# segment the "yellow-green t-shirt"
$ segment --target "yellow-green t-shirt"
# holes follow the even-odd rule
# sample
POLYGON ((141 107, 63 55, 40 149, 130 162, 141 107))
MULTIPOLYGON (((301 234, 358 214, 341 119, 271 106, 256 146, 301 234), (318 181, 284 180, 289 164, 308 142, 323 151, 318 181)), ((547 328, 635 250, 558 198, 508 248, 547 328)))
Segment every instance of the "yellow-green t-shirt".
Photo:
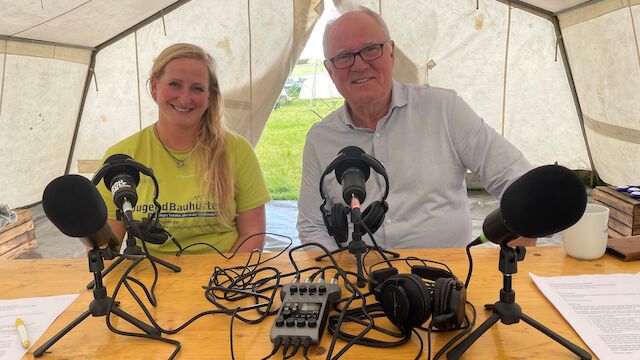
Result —
MULTIPOLYGON (((152 169, 159 185, 160 221, 163 227, 176 238, 182 247, 201 242, 212 245, 222 252, 228 252, 239 237, 234 217, 227 226, 219 221, 216 205, 209 199, 201 199, 202 180, 197 174, 198 156, 184 152, 170 151, 178 159, 187 159, 183 167, 178 167, 175 160, 165 150, 153 131, 153 126, 149 126, 135 134, 110 147, 105 154, 102 163, 112 154, 125 154, 130 156, 136 161, 152 169)), ((250 144, 239 135, 227 132, 226 137, 226 150, 230 169, 234 179, 235 195, 230 205, 233 213, 237 214, 260 206, 271 200, 269 196, 257 158, 250 144)), ((133 213, 134 219, 139 220, 146 217, 156 209, 153 203, 154 187, 152 179, 142 173, 137 190, 138 200, 133 213)), ((108 208, 108 219, 116 220, 116 207, 113 202, 111 193, 101 180, 98 188, 108 208)), ((146 243, 149 250, 156 255, 174 254, 179 249, 169 240, 161 245, 146 243)), ((212 251, 208 246, 198 245, 187 251, 197 253, 212 251)))

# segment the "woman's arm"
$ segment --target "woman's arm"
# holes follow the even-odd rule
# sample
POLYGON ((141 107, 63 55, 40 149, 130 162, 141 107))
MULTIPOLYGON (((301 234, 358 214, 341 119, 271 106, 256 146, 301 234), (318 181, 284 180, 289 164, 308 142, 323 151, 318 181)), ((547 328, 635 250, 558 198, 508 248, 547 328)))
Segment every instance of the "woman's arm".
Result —
POLYGON ((249 252, 255 249, 263 249, 265 237, 264 235, 257 235, 252 237, 241 245, 241 242, 249 236, 258 233, 264 233, 266 230, 266 225, 265 206, 262 205, 258 207, 239 213, 236 218, 236 224, 239 235, 237 240, 230 251, 232 252, 238 249, 238 252, 249 252))
MULTIPOLYGON (((118 242, 118 247, 120 248, 121 247, 126 230, 124 225, 121 221, 108 219, 107 222, 112 232, 116 238, 118 242)), ((91 248, 85 245, 85 249, 88 253, 91 249, 91 248)))

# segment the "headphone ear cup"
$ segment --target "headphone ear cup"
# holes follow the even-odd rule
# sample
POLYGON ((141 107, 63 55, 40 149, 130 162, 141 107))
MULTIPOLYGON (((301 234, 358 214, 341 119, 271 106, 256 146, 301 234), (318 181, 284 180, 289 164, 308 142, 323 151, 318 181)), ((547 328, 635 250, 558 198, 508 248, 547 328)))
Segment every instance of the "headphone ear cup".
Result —
POLYGON ((168 236, 166 232, 162 226, 159 222, 157 224, 149 218, 143 218, 140 223, 140 235, 142 235, 142 240, 154 244, 162 244, 168 240, 168 236))
POLYGON ((432 311, 432 303, 428 289, 420 277, 412 274, 403 274, 401 275, 395 275, 386 280, 382 285, 381 296, 381 302, 384 312, 391 322, 403 329, 408 329, 420 326, 428 319, 432 311))
POLYGON ((462 325, 464 319, 466 299, 466 290, 462 284, 456 278, 438 278, 435 283, 434 288, 434 307, 433 316, 434 326, 441 330, 450 330, 458 328, 462 325))
POLYGON ((337 243, 345 243, 348 239, 348 230, 347 211, 345 206, 341 204, 337 203, 332 206, 331 214, 327 218, 329 223, 328 227, 330 227, 333 231, 333 235, 337 243))
POLYGON ((388 207, 386 201, 375 201, 367 207, 364 211, 362 215, 362 219, 365 224, 370 231, 374 233, 382 226, 388 207))
POLYGON ((374 294, 375 298, 380 302, 381 296, 381 290, 383 282, 391 277, 398 274, 398 270, 393 267, 390 268, 383 268, 378 270, 372 271, 369 275, 369 279, 368 283, 369 287, 369 291, 374 294))

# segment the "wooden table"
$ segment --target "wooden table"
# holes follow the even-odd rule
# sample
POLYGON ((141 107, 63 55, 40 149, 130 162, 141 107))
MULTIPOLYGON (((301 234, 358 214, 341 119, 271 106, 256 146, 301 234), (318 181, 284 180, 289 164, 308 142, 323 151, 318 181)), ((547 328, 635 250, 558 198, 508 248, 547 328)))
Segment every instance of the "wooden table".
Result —
MULTIPOLYGON (((1 299, 76 293, 82 294, 53 324, 23 358, 33 360, 33 351, 89 307, 93 294, 84 287, 92 277, 85 259, 57 260, 0 260, 1 299)), ((528 275, 529 271, 542 276, 608 273, 634 273, 640 271, 640 262, 622 262, 607 255, 595 261, 581 261, 566 256, 562 248, 554 247, 529 248, 525 260, 519 263, 518 272, 513 279, 516 301, 525 313, 574 343, 588 350, 586 346, 563 318, 538 290, 528 275)), ((163 328, 174 328, 201 311, 215 309, 205 298, 202 288, 208 281, 214 265, 226 267, 247 261, 244 255, 231 260, 212 255, 192 255, 166 259, 182 267, 182 272, 175 274, 162 266, 156 292, 158 306, 150 311, 163 328)), ((107 331, 104 317, 89 317, 49 349, 41 359, 167 359, 173 350, 173 346, 157 341, 120 336, 107 331)), ((496 324, 467 350, 462 359, 576 359, 572 353, 528 325, 521 322, 513 325, 496 324)), ((166 337, 180 341, 183 345, 177 359, 231 359, 229 343, 229 315, 213 315, 202 318, 180 332, 166 337)), ((478 313, 477 325, 486 319, 491 313, 483 310, 483 304, 499 301, 499 291, 502 287, 502 275, 498 270, 499 249, 495 248, 473 249, 474 270, 467 299, 474 304, 478 313)), ((236 359, 259 359, 270 353, 272 346, 269 336, 274 317, 270 317, 261 323, 253 325, 234 320, 234 353, 236 359)), ((409 342, 399 347, 384 349, 356 346, 348 351, 344 358, 369 360, 376 358, 413 359, 418 349, 418 339, 414 335, 409 342)), ((467 262, 464 249, 429 249, 423 250, 400 251, 402 255, 409 255, 446 262, 463 282, 466 276, 467 262)), ((325 357, 331 337, 326 330, 321 345, 310 348, 310 358, 321 359, 325 357)), ((130 296, 123 292, 121 308, 141 319, 146 319, 130 296)), ((432 334, 432 354, 458 332, 432 334)), ((105 284, 110 294, 125 267, 121 264, 117 270, 105 277, 105 284)), ((132 273, 138 280, 151 279, 152 272, 146 261, 132 273)), ((313 257, 316 253, 298 251, 295 256, 301 266, 314 264, 313 257)), ((269 264, 284 271, 293 269, 285 253, 269 264)), ((343 253, 337 258, 341 266, 354 268, 355 264, 354 255, 343 253)), ((131 325, 112 315, 112 324, 121 329, 135 330, 131 325)), ((377 256, 369 256, 367 263, 378 261, 377 256)), ((345 344, 338 340, 337 349, 345 344)), ((302 358, 302 350, 295 358, 302 358)), ((424 341, 427 335, 421 331, 424 341)))

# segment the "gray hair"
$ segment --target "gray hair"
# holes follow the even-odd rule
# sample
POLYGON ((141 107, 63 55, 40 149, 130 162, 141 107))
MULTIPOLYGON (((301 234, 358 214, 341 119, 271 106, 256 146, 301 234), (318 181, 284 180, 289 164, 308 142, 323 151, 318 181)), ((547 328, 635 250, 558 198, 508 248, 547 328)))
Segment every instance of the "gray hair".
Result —
POLYGON ((338 17, 328 21, 325 27, 323 37, 323 47, 326 57, 326 51, 328 39, 328 31, 331 26, 341 17, 349 13, 356 12, 362 12, 370 16, 380 27, 383 31, 385 35, 385 41, 389 41, 391 39, 389 31, 387 26, 383 18, 379 14, 367 7, 363 6, 358 6, 353 10, 349 10, 342 14, 338 17))

